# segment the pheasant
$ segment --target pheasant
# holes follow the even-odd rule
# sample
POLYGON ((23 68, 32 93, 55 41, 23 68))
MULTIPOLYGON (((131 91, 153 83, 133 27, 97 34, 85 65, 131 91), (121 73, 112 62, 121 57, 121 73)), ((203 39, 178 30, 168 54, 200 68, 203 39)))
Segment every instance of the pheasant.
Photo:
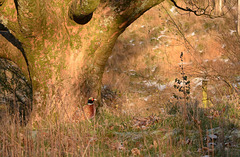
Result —
POLYGON ((79 122, 85 120, 87 120, 92 119, 95 115, 96 109, 94 103, 94 101, 98 100, 93 98, 93 97, 90 97, 88 100, 88 101, 87 105, 85 105, 80 109, 76 109, 78 110, 74 113, 73 118, 74 121, 79 122))

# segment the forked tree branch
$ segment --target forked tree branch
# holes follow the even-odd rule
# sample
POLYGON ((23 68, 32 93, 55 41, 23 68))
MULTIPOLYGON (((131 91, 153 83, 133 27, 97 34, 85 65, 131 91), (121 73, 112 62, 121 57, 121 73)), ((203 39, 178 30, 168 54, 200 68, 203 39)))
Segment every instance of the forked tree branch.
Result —
POLYGON ((210 18, 215 18, 224 16, 229 10, 227 12, 223 13, 220 15, 216 15, 212 14, 213 10, 214 12, 215 6, 211 6, 209 0, 207 6, 201 7, 198 6, 194 3, 191 4, 194 9, 188 8, 190 7, 185 7, 185 8, 178 5, 176 1, 174 0, 170 0, 176 8, 177 8, 184 11, 193 13, 194 15, 199 16, 208 16, 210 18))

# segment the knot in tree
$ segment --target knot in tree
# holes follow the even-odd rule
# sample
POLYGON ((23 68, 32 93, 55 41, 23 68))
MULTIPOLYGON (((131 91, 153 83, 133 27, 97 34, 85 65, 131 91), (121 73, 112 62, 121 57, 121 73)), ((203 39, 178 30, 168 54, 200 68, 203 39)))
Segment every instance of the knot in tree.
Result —
POLYGON ((71 4, 71 5, 69 9, 69 15, 70 19, 74 20, 76 23, 80 24, 84 24, 88 23, 91 19, 94 11, 95 11, 98 6, 100 2, 100 0, 74 0, 71 4))

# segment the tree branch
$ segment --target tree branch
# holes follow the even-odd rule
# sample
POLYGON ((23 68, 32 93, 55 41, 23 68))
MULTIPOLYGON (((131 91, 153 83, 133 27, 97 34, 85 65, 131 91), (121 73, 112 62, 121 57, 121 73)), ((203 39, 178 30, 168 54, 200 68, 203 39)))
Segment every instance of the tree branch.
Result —
POLYGON ((181 10, 191 12, 195 14, 197 16, 206 15, 212 17, 212 15, 211 14, 207 14, 206 11, 208 9, 209 5, 205 8, 200 8, 194 4, 194 5, 197 9, 198 10, 193 10, 188 7, 184 8, 179 6, 175 1, 176 0, 171 0, 171 1, 174 5, 176 7, 181 10))
POLYGON ((202 16, 204 15, 209 17, 210 18, 215 18, 224 16, 228 11, 227 12, 222 14, 223 15, 217 15, 217 16, 212 14, 213 11, 215 6, 213 6, 211 7, 209 0, 207 6, 204 6, 204 8, 202 7, 197 6, 196 4, 191 2, 193 4, 190 4, 194 7, 192 9, 188 7, 182 8, 184 7, 179 6, 175 0, 170 0, 176 8, 177 8, 181 10, 194 13, 194 15, 198 16, 202 16))
MULTIPOLYGON (((94 56, 95 73, 100 74, 97 76, 102 76, 107 59, 111 55, 112 49, 119 35, 133 22, 145 12, 156 5, 164 1, 165 0, 130 0, 132 1, 126 0, 106 0, 101 2, 92 19, 89 24, 90 25, 96 25, 94 29, 98 28, 98 31, 90 31, 86 34, 92 43, 97 43, 94 47, 94 56), (96 33, 98 33, 99 38, 95 39, 96 33), (95 33, 91 37, 91 32, 95 33)), ((86 25, 88 30, 88 25, 86 25)), ((90 56, 92 55, 87 55, 90 56)))
POLYGON ((133 22, 144 13, 151 8, 164 1, 165 0, 140 0, 142 1, 137 0, 127 1, 129 0, 124 0, 124 2, 114 1, 111 2, 112 7, 115 7, 115 11, 119 14, 119 16, 123 23, 118 27, 122 28, 125 28, 133 22))

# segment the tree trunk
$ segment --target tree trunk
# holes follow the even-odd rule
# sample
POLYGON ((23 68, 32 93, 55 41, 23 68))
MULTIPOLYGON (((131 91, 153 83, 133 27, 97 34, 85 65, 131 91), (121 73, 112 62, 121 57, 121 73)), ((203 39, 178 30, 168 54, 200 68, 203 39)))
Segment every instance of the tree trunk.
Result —
POLYGON ((163 1, 164 0, 134 0, 130 1, 126 0, 103 0, 100 2, 97 0, 66 0, 62 1, 48 0, 49 1, 37 0, 30 1, 24 0, 9 0, 7 1, 1 1, 0 10, 0 23, 7 27, 10 31, 22 44, 23 50, 19 55, 25 61, 28 68, 22 68, 16 59, 10 55, 0 52, 0 56, 12 60, 19 65, 21 69, 25 69, 24 74, 30 73, 29 80, 32 84, 33 92, 34 104, 42 106, 60 105, 68 108, 69 114, 73 113, 76 107, 84 104, 90 96, 95 97, 99 100, 101 92, 101 81, 105 65, 117 38, 125 29, 129 25, 147 10, 163 1))

